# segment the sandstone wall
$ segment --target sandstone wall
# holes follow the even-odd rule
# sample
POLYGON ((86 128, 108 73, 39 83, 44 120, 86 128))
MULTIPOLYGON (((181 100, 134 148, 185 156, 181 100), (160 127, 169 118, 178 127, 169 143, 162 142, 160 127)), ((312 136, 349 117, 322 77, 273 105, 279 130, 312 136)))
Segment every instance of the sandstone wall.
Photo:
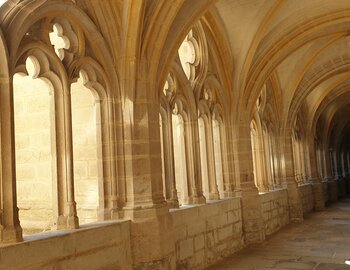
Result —
POLYGON ((314 205, 313 196, 312 185, 310 184, 307 184, 299 186, 299 190, 302 203, 303 211, 304 216, 312 211, 313 211, 314 205))
POLYGON ((244 244, 243 242, 242 229, 241 206, 239 197, 211 203, 206 205, 191 207, 184 209, 172 210, 171 215, 173 219, 173 232, 175 244, 177 269, 202 269, 214 263, 224 257, 242 248, 244 244))
POLYGON ((265 234, 270 235, 289 223, 289 212, 288 197, 287 190, 278 190, 270 192, 261 194, 260 193, 260 197, 262 206, 262 213, 265 225, 265 234))
POLYGON ((58 231, 27 237, 27 240, 34 240, 2 247, 0 255, 0 269, 23 270, 47 270, 51 269, 74 270, 125 270, 132 269, 132 264, 130 242, 130 222, 125 221, 121 222, 113 222, 105 223, 96 227, 91 226, 73 231, 58 231))
POLYGON ((53 99, 47 84, 43 81, 39 79, 34 80, 27 76, 23 76, 16 74, 14 78, 15 129, 16 165, 17 190, 19 214, 24 233, 32 233, 39 232, 50 229, 53 223, 54 195, 56 191, 55 183, 57 178, 55 161, 56 161, 54 148, 55 140, 53 133, 54 124, 53 115, 53 99))
POLYGON ((72 104, 72 123, 74 170, 75 192, 75 198, 77 205, 77 213, 81 224, 92 222, 98 220, 99 198, 103 198, 103 193, 102 184, 101 149, 100 124, 101 120, 99 111, 99 107, 91 90, 85 87, 81 79, 76 83, 72 84, 71 98, 72 104))

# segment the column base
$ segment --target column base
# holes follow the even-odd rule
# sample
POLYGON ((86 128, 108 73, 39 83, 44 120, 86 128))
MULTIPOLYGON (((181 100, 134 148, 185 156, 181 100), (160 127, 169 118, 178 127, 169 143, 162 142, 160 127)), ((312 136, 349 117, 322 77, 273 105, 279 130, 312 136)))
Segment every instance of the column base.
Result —
POLYGON ((219 193, 210 193, 207 198, 209 200, 219 200, 220 198, 219 193))
POLYGON ((4 227, 0 226, 0 243, 10 243, 23 242, 22 229, 19 224, 18 226, 14 227, 8 227, 10 226, 4 227))
POLYGON ((179 203, 177 199, 176 200, 174 199, 170 200, 168 200, 166 201, 169 208, 179 208, 179 203))
POLYGON ((188 198, 188 204, 193 204, 195 205, 204 204, 206 203, 206 199, 204 195, 192 195, 192 196, 188 198))
POLYGON ((222 195, 221 193, 221 197, 226 198, 235 197, 236 195, 236 189, 239 187, 236 187, 231 183, 227 184, 224 184, 224 190, 222 195))
POLYGON ((173 189, 172 191, 171 198, 167 199, 166 201, 170 209, 171 208, 179 208, 179 202, 176 189, 173 189))
POLYGON ((74 229, 78 229, 79 227, 79 220, 77 216, 59 216, 57 220, 56 227, 57 230, 74 229))
POLYGON ((102 209, 98 210, 98 220, 115 220, 120 218, 118 209, 102 209))

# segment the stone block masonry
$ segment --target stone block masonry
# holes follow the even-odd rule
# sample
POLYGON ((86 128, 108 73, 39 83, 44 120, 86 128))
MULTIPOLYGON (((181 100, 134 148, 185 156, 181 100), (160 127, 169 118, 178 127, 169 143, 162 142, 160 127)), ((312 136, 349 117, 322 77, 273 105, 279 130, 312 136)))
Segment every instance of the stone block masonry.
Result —
POLYGON ((302 203, 303 211, 304 216, 313 211, 314 205, 313 193, 311 184, 307 184, 299 186, 299 190, 302 203))
POLYGON ((241 211, 241 204, 239 198, 235 198, 226 200, 211 202, 206 205, 184 208, 170 211, 173 221, 173 233, 175 244, 177 269, 202 269, 212 264, 226 256, 235 252, 242 248, 244 244, 243 239, 241 211))
POLYGON ((132 264, 130 242, 130 221, 123 221, 121 222, 106 222, 99 224, 92 224, 81 229, 72 231, 54 231, 47 233, 27 237, 25 242, 1 247, 0 258, 0 269, 23 270, 64 269, 65 270, 98 270, 102 269, 107 270, 115 269, 122 270, 127 270, 132 269, 132 264))
POLYGON ((289 223, 289 208, 288 201, 287 190, 277 190, 272 192, 260 194, 260 196, 262 207, 262 213, 265 225, 265 234, 270 235, 277 231, 289 223))

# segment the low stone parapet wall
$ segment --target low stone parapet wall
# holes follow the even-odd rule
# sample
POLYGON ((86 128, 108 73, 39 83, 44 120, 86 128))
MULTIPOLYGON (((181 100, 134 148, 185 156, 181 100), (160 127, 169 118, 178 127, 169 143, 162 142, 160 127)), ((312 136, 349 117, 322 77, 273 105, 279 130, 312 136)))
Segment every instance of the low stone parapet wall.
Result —
POLYGON ((329 192, 328 183, 327 181, 323 181, 322 183, 323 187, 323 191, 324 199, 326 206, 329 203, 330 199, 329 192))
POLYGON ((288 197, 287 190, 283 189, 284 190, 278 190, 260 194, 260 196, 262 207, 262 213, 265 225, 265 234, 270 235, 289 223, 289 212, 288 197))
POLYGON ((120 269, 125 270, 132 269, 132 263, 130 241, 130 221, 125 221, 117 222, 105 222, 97 224, 91 224, 80 229, 68 231, 55 231, 26 237, 24 242, 8 245, 0 245, 0 269, 23 270, 36 270, 51 269, 74 270, 85 270, 120 269))
POLYGON ((244 246, 242 227, 241 203, 239 198, 234 198, 211 202, 209 201, 207 205, 193 206, 186 208, 171 210, 173 222, 173 232, 175 244, 177 269, 202 269, 239 250, 244 246))
POLYGON ((311 184, 306 184, 299 186, 299 190, 300 196, 302 202, 303 214, 304 216, 313 211, 314 207, 314 202, 312 186, 311 184))

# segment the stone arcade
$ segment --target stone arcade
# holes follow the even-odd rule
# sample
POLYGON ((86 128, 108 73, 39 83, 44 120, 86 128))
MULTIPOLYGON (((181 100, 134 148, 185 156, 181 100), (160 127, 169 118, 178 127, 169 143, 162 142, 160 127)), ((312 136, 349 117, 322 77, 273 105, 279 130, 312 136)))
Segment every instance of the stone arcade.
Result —
POLYGON ((68 270, 119 269, 203 269, 251 244, 260 242, 289 223, 302 222, 308 213, 321 210, 350 191, 350 0, 8 0, 2 0, 0 12, 0 269, 57 269, 68 270))

